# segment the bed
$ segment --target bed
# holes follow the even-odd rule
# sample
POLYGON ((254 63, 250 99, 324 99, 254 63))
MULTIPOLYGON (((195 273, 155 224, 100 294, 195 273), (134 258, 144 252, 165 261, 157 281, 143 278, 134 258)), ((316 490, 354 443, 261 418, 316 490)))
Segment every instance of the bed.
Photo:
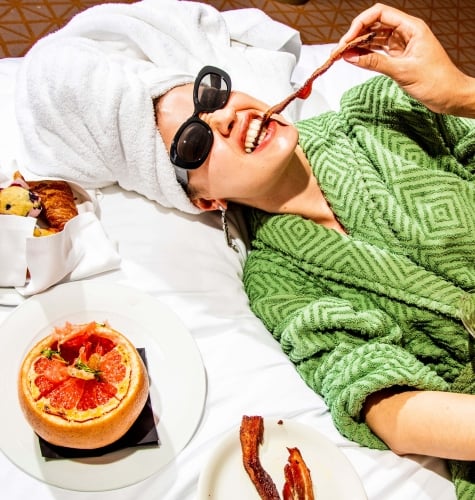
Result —
MULTIPOLYGON (((398 457, 394 453, 363 448, 343 438, 334 427, 325 403, 304 384, 278 345, 250 310, 240 279, 246 252, 245 232, 238 212, 230 215, 231 234, 240 251, 234 252, 226 245, 219 215, 214 213, 195 216, 164 208, 135 193, 113 186, 95 192, 102 226, 121 257, 118 269, 88 277, 83 283, 88 287, 99 286, 105 292, 123 286, 126 309, 130 297, 147 298, 147 305, 162 310, 174 329, 181 330, 188 346, 199 357, 197 372, 183 367, 184 386, 196 387, 197 394, 181 399, 179 393, 174 403, 181 418, 193 420, 167 463, 149 466, 144 473, 133 459, 124 480, 112 475, 100 459, 87 465, 93 474, 105 477, 103 482, 96 478, 89 480, 87 473, 73 481, 67 476, 81 474, 67 466, 54 477, 42 476, 41 456, 12 459, 7 449, 0 456, 0 497, 12 500, 34 497, 40 500, 100 499, 105 500, 229 498, 238 491, 243 472, 220 479, 221 467, 235 450, 237 432, 243 415, 262 415, 270 430, 275 422, 304 425, 311 443, 313 430, 337 448, 347 461, 345 469, 339 459, 331 470, 335 490, 354 474, 368 500, 411 498, 415 500, 448 500, 456 497, 444 460, 415 456, 398 457), (217 482, 230 494, 220 497, 202 489, 217 482)), ((4 175, 19 167, 19 140, 13 104, 15 77, 22 58, 5 58, 0 61, 0 166, 4 175)), ((338 107, 339 98, 345 89, 372 76, 340 61, 315 84, 313 94, 299 109, 300 117, 338 107)), ((73 283, 54 287, 29 299, 9 288, 1 289, 0 320, 5 328, 20 309, 29 311, 27 304, 55 291, 73 283)), ((301 83, 329 54, 333 45, 303 45, 294 74, 295 83, 301 83)), ((7 384, 15 384, 15 372, 2 377, 2 395, 7 384)), ((3 347, 24 341, 20 331, 14 339, 2 339, 3 347)), ((4 429, 0 432, 15 434, 15 429, 4 429)), ((124 315, 138 313, 131 307, 124 315)))

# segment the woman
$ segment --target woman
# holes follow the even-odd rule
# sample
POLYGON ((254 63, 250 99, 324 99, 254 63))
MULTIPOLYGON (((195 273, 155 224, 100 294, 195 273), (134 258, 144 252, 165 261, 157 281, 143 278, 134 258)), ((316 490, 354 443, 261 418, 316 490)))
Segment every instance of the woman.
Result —
MULTIPOLYGON (((67 178, 92 188, 116 182, 163 204, 193 213, 227 208, 229 202, 248 207, 253 246, 244 269, 244 282, 252 307, 291 358, 306 383, 325 398, 340 432, 363 445, 403 453, 419 453, 470 461, 475 458, 474 401, 471 384, 473 376, 467 345, 467 333, 460 322, 460 298, 475 286, 473 250, 475 243, 475 130, 472 122, 435 114, 403 92, 392 80, 381 76, 345 94, 340 110, 292 125, 280 116, 272 116, 263 137, 255 139, 258 122, 268 105, 245 94, 231 91, 231 80, 219 68, 198 68, 207 63, 247 69, 249 77, 261 68, 260 83, 271 76, 270 92, 291 71, 292 54, 260 48, 242 50, 242 42, 231 48, 228 32, 217 12, 196 2, 140 2, 131 5, 103 6, 94 12, 95 31, 90 31, 90 15, 78 15, 69 26, 42 41, 26 56, 17 80, 17 115, 30 160, 26 165, 38 175, 67 178)), ((460 461, 452 469, 460 497, 474 498, 460 461)))
POLYGON ((157 125, 178 171, 188 172, 182 181, 192 202, 202 210, 224 209, 231 202, 259 209, 250 211, 253 248, 246 263, 244 281, 252 307, 291 358, 307 384, 324 397, 342 434, 364 445, 377 448, 389 447, 398 454, 416 453, 467 461, 475 460, 475 398, 470 394, 473 376, 467 344, 468 335, 460 320, 460 298, 475 286, 475 146, 475 128, 473 122, 435 114, 402 91, 393 81, 381 76, 346 93, 340 110, 293 125, 274 115, 256 149, 248 149, 255 140, 254 119, 262 115, 268 106, 244 94, 230 92, 228 76, 217 68, 206 68, 213 78, 199 76, 194 85, 178 86, 159 98, 156 108, 157 125), (200 104, 201 84, 213 81, 221 96, 210 104, 200 104), (211 129, 213 138, 204 148, 186 143, 191 125, 195 136, 211 129))

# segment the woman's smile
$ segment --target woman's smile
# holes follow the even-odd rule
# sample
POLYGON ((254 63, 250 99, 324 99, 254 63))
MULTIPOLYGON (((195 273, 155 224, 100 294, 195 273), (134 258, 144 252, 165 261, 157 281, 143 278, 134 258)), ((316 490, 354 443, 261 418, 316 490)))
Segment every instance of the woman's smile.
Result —
POLYGON ((245 151, 248 153, 252 153, 260 143, 261 144, 266 134, 266 126, 261 130, 262 118, 254 118, 250 120, 249 125, 245 139, 244 143, 245 147, 245 151))

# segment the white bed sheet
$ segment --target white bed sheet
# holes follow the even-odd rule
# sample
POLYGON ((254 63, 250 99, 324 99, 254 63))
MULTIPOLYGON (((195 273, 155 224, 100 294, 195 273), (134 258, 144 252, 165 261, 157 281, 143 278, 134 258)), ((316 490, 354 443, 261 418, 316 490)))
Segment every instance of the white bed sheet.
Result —
MULTIPOLYGON (((174 461, 152 477, 128 488, 100 493, 79 493, 52 487, 29 476, 11 463, 5 455, 0 454, 0 498, 11 500, 34 498, 38 500, 87 500, 196 499, 199 475, 219 440, 232 429, 239 426, 242 415, 258 414, 267 417, 290 419, 310 425, 333 441, 349 459, 360 477, 369 500, 450 500, 456 497, 443 460, 414 456, 401 458, 392 453, 365 449, 339 436, 323 401, 304 384, 276 342, 249 310, 240 279, 245 246, 239 237, 239 219, 235 217, 231 226, 241 251, 238 255, 225 245, 218 215, 212 214, 195 217, 164 209, 136 194, 112 186, 99 192, 101 220, 110 238, 116 242, 123 260, 121 269, 92 279, 127 285, 147 292, 174 310, 190 331, 201 353, 207 376, 207 395, 203 416, 194 436, 174 461)), ((0 63, 0 174, 20 166, 13 107, 14 78, 20 59, 3 59, 0 63)), ((301 105, 301 117, 337 107, 341 93, 347 88, 368 78, 371 74, 356 69, 341 61, 315 83, 313 95, 301 105)), ((330 54, 331 46, 304 46, 295 74, 296 80, 301 82, 330 54)), ((0 322, 12 312, 12 307, 0 306, 0 322)), ((12 374, 11 380, 2 380, 0 384, 15 383, 16 374, 12 374)))

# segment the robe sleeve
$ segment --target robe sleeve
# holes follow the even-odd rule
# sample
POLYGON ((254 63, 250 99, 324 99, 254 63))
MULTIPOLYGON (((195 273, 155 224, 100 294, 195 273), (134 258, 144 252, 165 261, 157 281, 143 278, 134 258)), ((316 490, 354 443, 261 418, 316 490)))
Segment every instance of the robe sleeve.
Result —
POLYGON ((369 428, 361 417, 361 411, 366 398, 371 394, 388 387, 399 386, 424 390, 448 390, 448 384, 432 370, 420 362, 401 345, 401 327, 384 311, 378 308, 364 308, 348 299, 327 294, 324 284, 320 284, 300 269, 265 249, 252 251, 247 261, 244 282, 254 312, 261 318, 268 329, 279 342, 306 383, 324 398, 331 412, 335 425, 344 436, 365 446, 384 450, 386 446, 369 428))

